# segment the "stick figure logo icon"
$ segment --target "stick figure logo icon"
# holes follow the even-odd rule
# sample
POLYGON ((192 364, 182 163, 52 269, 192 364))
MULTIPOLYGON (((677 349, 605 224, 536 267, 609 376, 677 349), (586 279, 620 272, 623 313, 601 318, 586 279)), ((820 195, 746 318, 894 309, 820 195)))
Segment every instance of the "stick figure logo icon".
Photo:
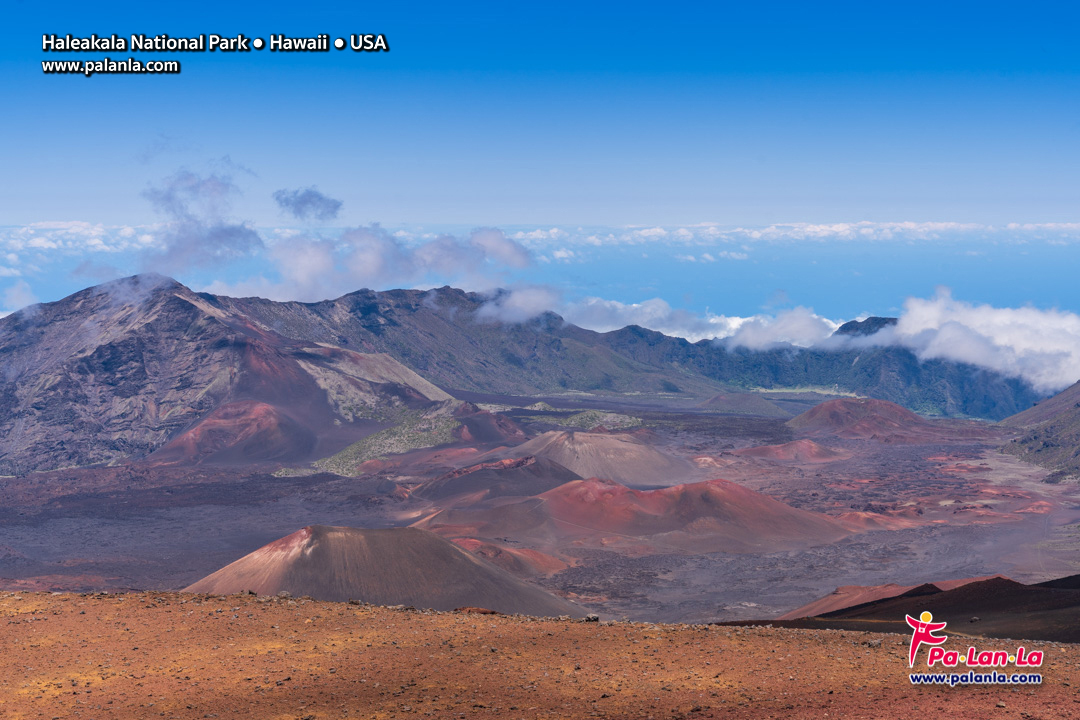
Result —
POLYGON ((920 615, 918 620, 906 614, 905 618, 908 625, 913 628, 913 632, 909 652, 909 667, 913 667, 916 654, 922 644, 933 645, 940 645, 946 641, 948 637, 934 635, 935 632, 943 630, 946 626, 946 622, 933 623, 933 617, 930 612, 924 611, 920 615))

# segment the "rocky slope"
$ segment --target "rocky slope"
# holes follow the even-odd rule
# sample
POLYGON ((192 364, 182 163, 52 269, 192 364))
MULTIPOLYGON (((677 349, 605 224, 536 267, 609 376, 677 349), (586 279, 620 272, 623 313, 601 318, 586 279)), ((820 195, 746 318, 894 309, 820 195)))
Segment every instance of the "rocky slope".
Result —
POLYGON ((82 291, 59 302, 40 305, 0 320, 0 474, 14 474, 72 466, 113 463, 161 451, 156 459, 162 462, 197 462, 207 460, 299 459, 329 453, 410 408, 426 408, 453 400, 450 396, 388 356, 294 341, 217 306, 213 301, 161 276, 138 276, 82 291))
POLYGON ((1058 394, 1003 421, 1003 425, 1023 429, 1023 434, 1005 446, 1004 450, 1025 460, 1041 465, 1054 471, 1048 479, 1052 482, 1059 482, 1069 476, 1080 476, 1080 382, 1058 394))

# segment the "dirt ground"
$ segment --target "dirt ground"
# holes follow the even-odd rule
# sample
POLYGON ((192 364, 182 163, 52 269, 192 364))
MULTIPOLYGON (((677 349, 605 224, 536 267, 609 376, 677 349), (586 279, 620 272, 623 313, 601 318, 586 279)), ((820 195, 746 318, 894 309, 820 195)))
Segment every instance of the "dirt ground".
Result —
MULTIPOLYGON (((255 720, 424 717, 445 718, 909 718, 948 714, 973 718, 1080 718, 1080 646, 1049 643, 1023 643, 1046 653, 1042 686, 912 687, 906 657, 909 636, 837 631, 569 621, 458 613, 438 613, 293 599, 153 593, 105 595, 0 593, 0 707, 5 718, 248 718, 255 720)), ((978 641, 989 649, 1013 649, 1009 641, 978 641)))

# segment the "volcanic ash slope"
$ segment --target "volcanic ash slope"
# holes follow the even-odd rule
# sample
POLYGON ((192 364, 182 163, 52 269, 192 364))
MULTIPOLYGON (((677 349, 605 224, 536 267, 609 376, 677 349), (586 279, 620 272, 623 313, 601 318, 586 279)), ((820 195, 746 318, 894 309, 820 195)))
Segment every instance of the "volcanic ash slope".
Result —
POLYGON ((543 616, 584 616, 584 610, 524 582, 429 531, 413 528, 364 529, 315 525, 305 528, 260 548, 188 587, 185 592, 227 594, 252 591, 264 596, 286 591, 293 595, 332 601, 360 600, 378 605, 403 605, 447 611, 462 607, 480 607, 507 613, 543 616))
POLYGON ((493 456, 520 458, 530 456, 547 459, 568 469, 582 478, 597 477, 631 486, 673 485, 694 477, 696 469, 684 460, 666 454, 628 434, 611 434, 568 431, 550 431, 513 448, 496 452, 493 456))

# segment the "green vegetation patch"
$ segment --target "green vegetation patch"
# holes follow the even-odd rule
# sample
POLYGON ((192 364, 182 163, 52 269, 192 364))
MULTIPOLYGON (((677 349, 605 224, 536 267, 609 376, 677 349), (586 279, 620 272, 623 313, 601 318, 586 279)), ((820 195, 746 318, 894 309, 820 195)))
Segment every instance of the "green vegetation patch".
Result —
POLYGON ((588 430, 600 425, 612 430, 638 427, 644 424, 640 418, 624 414, 592 409, 570 414, 529 415, 515 416, 520 421, 575 430, 588 430))
POLYGON ((587 410, 570 416, 557 422, 561 426, 588 429, 602 425, 610 429, 621 429, 641 426, 642 422, 640 418, 623 414, 596 410, 587 410))
POLYGON ((292 477, 305 477, 315 475, 319 473, 319 470, 312 468, 283 467, 271 473, 273 477, 283 478, 292 477))
POLYGON ((349 446, 335 455, 316 462, 317 468, 345 476, 351 475, 359 465, 367 461, 410 451, 449 443, 455 441, 454 432, 461 424, 449 415, 433 415, 410 414, 400 424, 375 433, 349 446))
POLYGON ((858 398, 863 396, 839 387, 839 385, 826 386, 760 387, 751 387, 747 388, 752 392, 764 394, 792 394, 796 395, 813 393, 833 397, 845 397, 858 398))
POLYGON ((516 409, 514 406, 502 404, 488 403, 477 403, 477 407, 484 411, 495 413, 501 413, 516 409))

